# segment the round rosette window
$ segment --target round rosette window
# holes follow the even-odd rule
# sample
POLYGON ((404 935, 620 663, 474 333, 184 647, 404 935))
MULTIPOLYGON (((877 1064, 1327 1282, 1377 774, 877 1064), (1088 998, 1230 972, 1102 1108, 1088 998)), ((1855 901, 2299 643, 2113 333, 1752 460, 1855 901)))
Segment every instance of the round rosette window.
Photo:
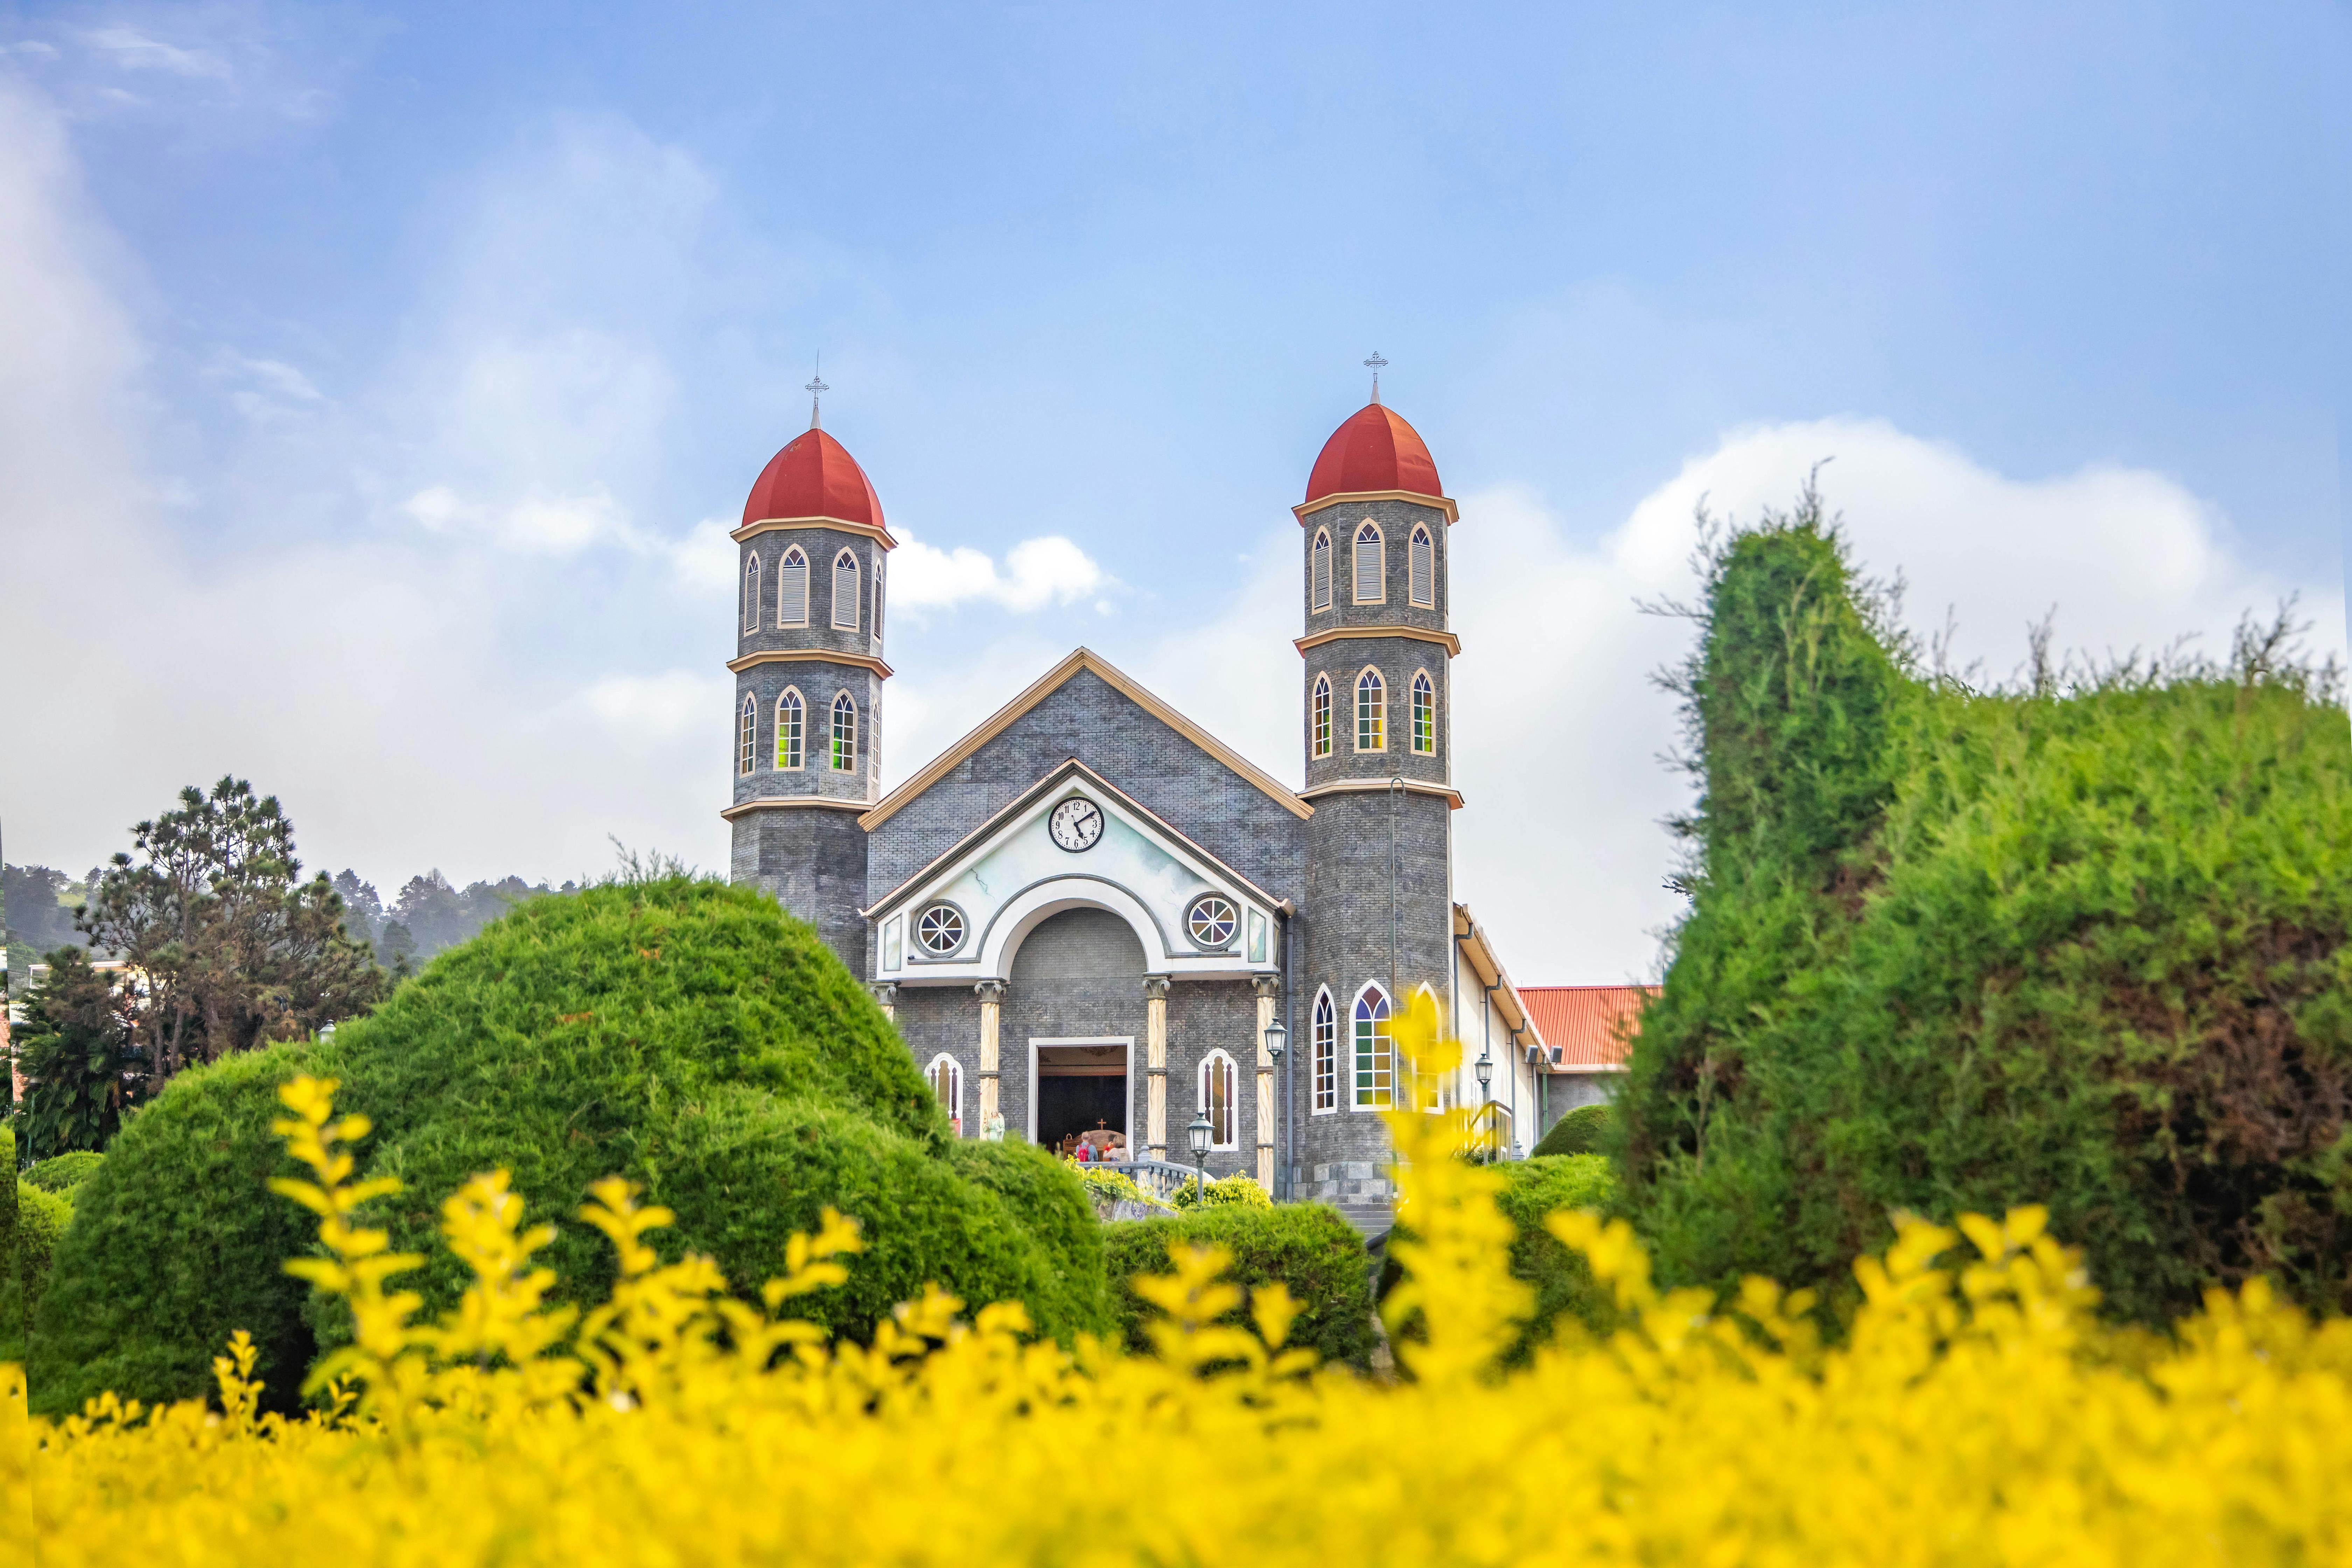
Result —
POLYGON ((1204 948, 1222 949, 1231 944, 1237 929, 1238 916, 1233 902, 1220 896, 1208 895, 1195 900, 1188 913, 1188 928, 1195 943, 1204 948))
POLYGON ((931 954, 943 955, 953 952, 961 944, 965 935, 965 923, 961 913, 952 906, 943 903, 931 906, 921 913, 915 925, 918 942, 931 954))

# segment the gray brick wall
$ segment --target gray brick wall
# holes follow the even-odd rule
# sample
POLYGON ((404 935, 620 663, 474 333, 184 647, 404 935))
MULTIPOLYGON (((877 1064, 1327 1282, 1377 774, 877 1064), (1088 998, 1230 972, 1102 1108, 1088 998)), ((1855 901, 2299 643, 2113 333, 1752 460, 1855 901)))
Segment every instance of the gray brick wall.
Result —
MULTIPOLYGON (((1091 673, 1082 670, 880 826, 874 834, 866 904, 875 903, 1060 763, 1076 756, 1277 899, 1298 899, 1304 891, 1305 824, 1244 778, 1091 673)), ((1213 728, 1215 715, 1194 715, 1213 728)))
POLYGON ((833 651, 882 657, 882 637, 874 589, 877 564, 886 553, 877 541, 845 531, 812 527, 770 530, 743 542, 739 550, 737 617, 738 656, 763 651, 833 651), (810 559, 807 625, 794 628, 777 626, 778 565, 788 548, 797 544, 810 559), (848 549, 858 563, 859 600, 856 628, 844 630, 832 626, 833 563, 842 549, 848 549), (747 631, 743 624, 741 595, 745 563, 755 555, 760 559, 761 604, 758 628, 747 631))
POLYGON ((1442 646, 1403 637, 1350 639, 1319 646, 1307 651, 1302 675, 1300 738, 1307 789, 1345 780, 1384 780, 1393 775, 1437 784, 1450 784, 1450 661, 1442 646), (1385 748, 1369 752, 1357 751, 1357 680, 1367 666, 1379 670, 1386 688, 1385 748), (1411 683, 1416 671, 1428 674, 1435 689, 1434 755, 1412 751, 1411 683), (1313 689, 1318 676, 1328 676, 1333 687, 1333 743, 1330 756, 1314 754, 1313 689))
MULTIPOLYGON (((1130 1124, 1139 1134, 1142 1128, 1140 1094, 1146 1031, 1145 959, 1141 945, 1123 919, 1107 910, 1080 909, 1052 916, 1032 931, 1013 957, 1000 1023, 1003 1102, 1008 1129, 1026 1129, 1031 1114, 1030 1050, 1032 1038, 1089 1036, 1133 1037, 1135 1046, 1129 1077, 1130 1124)), ((971 1029, 977 1037, 976 1008, 971 1029)))
POLYGON ((1308 515, 1301 531, 1301 611, 1307 635, 1336 627, 1404 625, 1443 631, 1447 626, 1450 599, 1449 526, 1441 509, 1399 500, 1331 505, 1308 515), (1353 603, 1352 540, 1360 523, 1369 517, 1384 533, 1385 602, 1378 605, 1353 603), (1432 536, 1434 560, 1434 606, 1415 607, 1410 600, 1408 543, 1414 525, 1425 526, 1432 536), (1312 547, 1318 530, 1328 530, 1334 544, 1333 605, 1321 612, 1313 608, 1312 547))
POLYGON ((736 884, 760 887, 777 898, 787 911, 814 925, 824 941, 856 976, 867 974, 867 924, 858 914, 866 877, 866 840, 853 811, 821 807, 792 807, 748 812, 732 820, 730 879, 736 884))
POLYGON ((752 696, 757 707, 753 766, 749 774, 740 772, 740 731, 730 727, 728 757, 734 802, 812 795, 861 803, 874 800, 882 715, 882 678, 863 667, 834 663, 814 655, 809 659, 760 664, 737 673, 734 714, 739 725, 744 697, 752 696), (803 765, 794 771, 775 768, 775 709, 787 687, 799 690, 804 704, 803 765), (848 692, 858 712, 857 753, 854 771, 836 771, 831 764, 831 709, 837 693, 848 692))

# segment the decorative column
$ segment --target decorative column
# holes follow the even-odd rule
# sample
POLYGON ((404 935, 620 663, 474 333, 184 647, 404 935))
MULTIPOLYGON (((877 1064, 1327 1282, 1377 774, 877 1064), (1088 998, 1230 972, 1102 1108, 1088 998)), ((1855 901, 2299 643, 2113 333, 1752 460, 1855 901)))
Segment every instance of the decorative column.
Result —
POLYGON ((1001 1005, 1005 987, 1003 981, 984 980, 976 983, 974 989, 980 1002, 979 1079, 979 1133, 984 1137, 1000 1107, 1000 1046, 1001 1005))
POLYGON ((877 982, 870 987, 874 997, 885 1016, 895 1023, 895 999, 898 987, 897 982, 877 982))
POLYGON ((1166 1160, 1168 1152, 1167 1126, 1167 1001, 1171 981, 1166 975, 1147 975, 1144 980, 1147 1012, 1148 1146, 1150 1159, 1166 1160))
POLYGON ((1256 1004, 1256 1037, 1255 1041, 1256 1079, 1256 1180, 1270 1194, 1274 1190, 1276 1148, 1274 1139, 1276 1125, 1274 1064, 1266 1049, 1266 1032, 1274 1022, 1280 981, 1278 976, 1264 973, 1254 978, 1256 1004))

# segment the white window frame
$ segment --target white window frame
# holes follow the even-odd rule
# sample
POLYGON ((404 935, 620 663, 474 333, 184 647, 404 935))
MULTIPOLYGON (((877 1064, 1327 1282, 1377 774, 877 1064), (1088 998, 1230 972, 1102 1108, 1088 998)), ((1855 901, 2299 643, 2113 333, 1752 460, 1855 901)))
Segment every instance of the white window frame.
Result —
POLYGON ((1358 992, 1349 1009, 1349 1105, 1352 1111, 1374 1111, 1394 1108, 1397 1100, 1397 1055, 1393 1039, 1394 1005, 1379 982, 1369 982, 1358 992), (1366 1071, 1359 1034, 1360 1022, 1372 1022, 1371 1039, 1387 1041, 1387 1091, 1390 1097, 1385 1103, 1379 1100, 1381 1070, 1377 1048, 1371 1053, 1370 1072, 1372 1081, 1369 1089, 1361 1080, 1366 1071), (1376 1020, 1360 1020, 1357 1015, 1368 997, 1376 994, 1388 1010, 1376 1020))
POLYGON ((1339 1108, 1339 1074, 1338 1068, 1338 1011, 1328 985, 1318 989, 1310 1016, 1310 1115, 1336 1114, 1339 1108))
POLYGON ((864 578, 855 550, 845 546, 837 552, 833 563, 831 625, 834 629, 854 631, 858 629, 864 578), (849 591, 845 595, 842 590, 845 564, 850 579, 849 591), (843 620, 845 604, 849 619, 843 620))
POLYGON ((1333 754, 1335 738, 1334 730, 1334 695, 1332 683, 1328 672, 1318 672, 1310 699, 1310 754, 1316 757, 1328 757, 1333 754))
POLYGON ((810 568, 805 552, 797 543, 788 546, 780 557, 776 577, 777 616, 776 623, 779 628, 806 627, 808 621, 810 568), (785 589, 796 572, 799 584, 798 604, 793 614, 787 615, 789 596, 785 589))
POLYGON ((1408 742, 1411 752, 1415 755, 1434 756, 1437 752, 1437 710, 1434 679, 1426 669, 1416 669, 1411 684, 1411 705, 1408 742), (1424 710, 1427 717, 1428 746, 1423 746, 1422 724, 1424 710))
POLYGON ((749 776, 754 772, 757 753, 758 708, 756 697, 753 693, 746 692, 741 708, 739 725, 739 776, 749 776))
POLYGON ((963 1074, 961 1061, 942 1051, 934 1058, 925 1069, 926 1079, 934 1095, 954 1121, 959 1136, 962 1135, 961 1089, 963 1074), (949 1085, 946 1093, 941 1093, 938 1076, 944 1067, 949 1085))
POLYGON ((1352 603, 1359 605, 1385 605, 1385 583, 1384 532, 1373 519, 1365 518, 1352 532, 1351 575, 1352 603), (1370 577, 1378 591, 1373 595, 1366 596, 1363 592, 1366 577, 1364 552, 1367 547, 1366 531, 1370 533, 1370 577))
POLYGON ((760 630, 761 596, 761 563, 757 548, 747 551, 742 586, 742 629, 747 635, 760 630))
POLYGON ((1360 670, 1353 686, 1354 705, 1353 719, 1354 751, 1359 753, 1384 752, 1387 749, 1386 736, 1385 676, 1376 666, 1368 666, 1360 670), (1371 679, 1378 702, 1373 722, 1377 731, 1375 744, 1365 745, 1365 683, 1368 677, 1371 679))
POLYGON ((1425 524, 1416 524, 1409 539, 1409 601, 1414 606, 1434 608, 1434 554, 1433 535, 1425 524))
POLYGON ((828 710, 828 765, 831 772, 854 774, 857 770, 857 710, 855 699, 844 689, 837 693, 828 710), (848 763, 843 766, 841 755, 842 719, 845 703, 848 717, 848 763))
POLYGON ((806 723, 806 702, 796 687, 788 687, 777 697, 775 733, 774 766, 777 771, 791 772, 803 771, 805 764, 806 723), (788 711, 794 714, 796 721, 793 728, 792 745, 788 751, 785 742, 785 717, 788 711))
POLYGON ((1202 1059, 1196 1070, 1196 1106, 1208 1116, 1213 1128, 1211 1151, 1228 1152, 1240 1148, 1241 1122, 1241 1080, 1238 1066, 1234 1058, 1219 1047, 1211 1051, 1202 1059), (1224 1139, 1217 1139, 1209 1089, 1212 1070, 1222 1070, 1227 1093, 1228 1115, 1224 1139))
POLYGON ((873 645, 877 650, 882 645, 884 620, 883 610, 885 558, 877 551, 872 563, 872 598, 870 633, 873 645))
POLYGON ((1310 608, 1315 613, 1328 613, 1333 606, 1333 583, 1332 571, 1334 549, 1328 528, 1318 528, 1310 548, 1310 608))
MULTIPOLYGON (((1459 1105, 1458 1084, 1451 1086, 1454 1092, 1449 1093, 1449 1085, 1444 1075, 1433 1075, 1429 1082, 1425 1104, 1421 1074, 1415 1069, 1412 1074, 1412 1099, 1426 1113, 1436 1114, 1459 1105)), ((1424 982, 1414 987, 1415 1005, 1426 997, 1436 1015, 1442 1017, 1436 994, 1429 984, 1424 982)), ((1407 1068, 1395 1051, 1391 1034, 1392 1073, 1401 1082, 1407 1068)), ((1441 1024, 1440 1036, 1445 1033, 1441 1024)))

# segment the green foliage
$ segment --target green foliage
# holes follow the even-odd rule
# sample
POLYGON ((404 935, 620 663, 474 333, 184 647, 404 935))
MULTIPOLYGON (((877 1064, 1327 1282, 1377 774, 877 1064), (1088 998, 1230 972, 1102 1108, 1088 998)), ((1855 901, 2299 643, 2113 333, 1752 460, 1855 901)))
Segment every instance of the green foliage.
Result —
POLYGON ((1564 1113, 1531 1151, 1532 1157, 1606 1153, 1613 1121, 1607 1104, 1592 1104, 1564 1113))
POLYGON ((17 1230, 19 1220, 16 1174, 16 1144, 13 1130, 0 1123, 0 1361, 13 1360, 21 1364, 27 1324, 17 1272, 17 1230))
MULTIPOLYGON (((1248 1288, 1280 1280, 1304 1310, 1292 1331, 1292 1343, 1316 1349, 1326 1362, 1368 1367, 1375 1341, 1371 1314, 1369 1258, 1361 1237, 1338 1211, 1324 1205, 1300 1204, 1276 1207, 1213 1206, 1179 1216, 1113 1224, 1104 1227, 1115 1325, 1130 1349, 1149 1349, 1147 1308, 1130 1283, 1139 1275, 1165 1273, 1171 1247, 1211 1244, 1225 1247, 1234 1258, 1227 1278, 1248 1288)), ((1229 1321, 1243 1324, 1245 1307, 1229 1321)))
POLYGON ((744 1289, 783 1271, 784 1239, 832 1204, 862 1222, 867 1242, 845 1289, 811 1305, 853 1334, 931 1279, 974 1304, 1017 1296, 1045 1331, 1066 1337, 1106 1323, 1099 1246, 1082 1191, 1035 1151, 952 1148, 937 1102, 890 1024, 816 936, 757 891, 668 876, 533 900, 429 964, 372 1015, 341 1026, 331 1040, 191 1072, 130 1122, 81 1200, 100 1224, 66 1256, 35 1350, 35 1400, 42 1409, 68 1408, 98 1385, 149 1398, 194 1394, 229 1328, 253 1328, 277 1389, 289 1387, 312 1350, 350 1331, 333 1311, 304 1316, 303 1290, 277 1268, 303 1245, 300 1214, 261 1190, 284 1166, 268 1131, 275 1086, 303 1065, 342 1080, 338 1107, 368 1115, 376 1128, 360 1150, 363 1174, 397 1176, 405 1191, 378 1205, 394 1247, 433 1259, 404 1281, 436 1312, 455 1304, 465 1270, 436 1239, 439 1204, 475 1173, 505 1167, 534 1215, 555 1223, 558 1238, 541 1257, 573 1295, 597 1296, 612 1278, 610 1247, 574 1215, 592 1181, 618 1173, 678 1215, 660 1241, 670 1256, 706 1251, 744 1289), (248 1289, 265 1295, 224 1321, 224 1300, 248 1289))
POLYGON ((1499 1166, 1510 1182, 1497 1204, 1517 1230, 1509 1253, 1511 1274, 1536 1288, 1536 1314, 1506 1359, 1515 1363, 1526 1361, 1535 1345, 1549 1341, 1563 1317, 1573 1318, 1592 1332, 1606 1332, 1616 1324, 1610 1292, 1597 1284, 1582 1255, 1570 1251, 1544 1227, 1545 1216, 1560 1210, 1612 1208, 1618 1194, 1613 1165, 1602 1154, 1539 1155, 1499 1166))
POLYGON ((1082 1183, 1090 1197, 1099 1205, 1124 1202, 1145 1204, 1152 1201, 1127 1172, 1108 1166, 1064 1159, 1061 1164, 1082 1183))
POLYGON ((76 923, 97 946, 127 959, 143 976, 143 997, 131 1020, 152 1092, 184 1068, 274 1041, 295 1040, 373 1005, 383 991, 383 978, 367 948, 345 934, 341 900, 324 873, 300 882, 291 825, 274 796, 256 796, 247 782, 224 776, 209 793, 184 787, 178 808, 134 826, 134 856, 118 853, 100 878, 76 923))
POLYGON ((2242 630, 2229 660, 2133 660, 2105 670, 2052 670, 2038 640, 2033 674, 2017 689, 1983 690, 1918 671, 1809 497, 1805 507, 1716 552, 1698 650, 1682 678, 1706 795, 1692 822, 1691 906, 1660 998, 1646 1012, 1622 1099, 1629 1208, 1654 1242, 1662 1279, 1727 1285, 1746 1271, 1852 1295, 1845 1259, 1886 1245, 1898 1210, 1938 1219, 2046 1201, 2055 1232, 2084 1246, 2113 1311, 2155 1324, 2193 1309, 2202 1285, 2270 1272, 2307 1306, 2352 1308, 2352 742, 2335 671, 2297 662, 2288 624, 2242 630))
POLYGON ((28 1084, 18 1119, 27 1154, 41 1160, 74 1151, 101 1151, 114 1135, 129 1105, 125 1077, 131 1065, 129 1007, 111 973, 93 969, 84 949, 68 946, 44 955, 50 970, 25 1003, 24 1034, 18 1044, 19 1066, 28 1084))
POLYGON ((207 1387, 211 1358, 238 1328, 252 1333, 272 1399, 287 1408, 315 1349, 303 1312, 303 1288, 282 1274, 282 1262, 310 1250, 314 1228, 306 1214, 265 1192, 268 1177, 296 1173, 268 1126, 280 1113, 277 1088, 300 1072, 325 1070, 315 1047, 284 1044, 184 1074, 124 1125, 101 1166, 74 1192, 77 1223, 60 1247, 26 1360, 32 1407, 62 1415, 106 1389, 149 1400, 196 1396, 207 1387))
POLYGON ((16 1210, 10 1243, 15 1266, 5 1282, 0 1282, 0 1362, 24 1362, 26 1328, 40 1305, 51 1271, 54 1254, 73 1218, 73 1206, 67 1197, 37 1188, 19 1178, 14 1182, 16 1210))
POLYGON ((1171 1195, 1170 1203, 1180 1211, 1232 1206, 1253 1208, 1272 1208, 1271 1195, 1254 1178, 1244 1174, 1237 1173, 1227 1177, 1213 1179, 1206 1184, 1205 1196, 1198 1176, 1187 1181, 1171 1195))
POLYGON ((78 1151, 40 1161, 24 1173, 24 1179, 45 1191, 59 1194, 69 1194, 102 1165, 104 1155, 94 1152, 78 1151))

